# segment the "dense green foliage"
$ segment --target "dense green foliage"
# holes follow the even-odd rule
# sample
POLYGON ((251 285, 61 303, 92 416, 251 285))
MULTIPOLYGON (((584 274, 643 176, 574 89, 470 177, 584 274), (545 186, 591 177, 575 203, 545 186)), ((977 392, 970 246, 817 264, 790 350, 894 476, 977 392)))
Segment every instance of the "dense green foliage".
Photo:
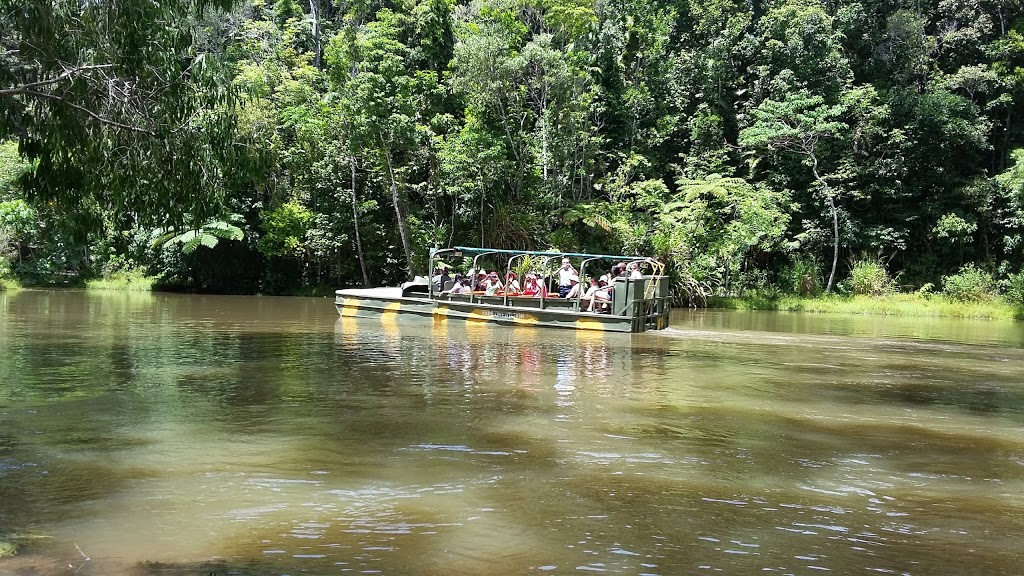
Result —
POLYGON ((972 264, 967 264, 959 272, 943 277, 943 292, 956 301, 971 302, 990 300, 995 295, 996 283, 990 273, 972 264))
POLYGON ((33 162, 32 175, 23 182, 30 198, 58 210, 66 228, 77 227, 83 232, 95 230, 108 213, 131 213, 131 220, 148 224, 180 221, 183 211, 205 218, 216 214, 231 182, 231 173, 245 163, 245 153, 236 148, 231 87, 223 81, 222 58, 205 50, 223 51, 223 46, 201 46, 204 33, 200 19, 230 5, 228 0, 130 0, 82 2, 75 0, 0 0, 0 139, 18 140, 21 155, 33 162))
MULTIPOLYGON (((1024 9, 1022 0, 854 2, 690 0, 456 0, 342 1, 249 0, 214 12, 206 2, 178 0, 151 14, 133 0, 123 3, 138 24, 123 32, 119 19, 92 27, 26 69, 25 55, 0 52, 12 71, 0 75, 0 137, 17 140, 30 167, 23 188, 11 189, 12 156, 0 153, 0 201, 26 199, 35 225, 3 229, 6 258, 24 279, 99 273, 112 257, 131 262, 179 289, 243 292, 290 292, 313 286, 392 282, 425 270, 427 248, 454 244, 652 254, 669 261, 677 292, 684 300, 749 291, 886 293, 933 284, 955 291, 977 270, 1006 290, 1017 288, 1024 252, 1024 9), (79 74, 45 87, 102 116, 103 122, 55 98, 12 93, 10 87, 59 76, 71 61, 79 74), (93 90, 106 72, 136 81, 146 98, 115 102, 93 90), (154 229, 171 227, 181 235, 198 226, 188 243, 153 248, 154 229), (62 222, 72 208, 93 218, 86 239, 62 222), (203 235, 201 223, 226 222, 231 213, 241 234, 203 235), (187 57, 195 77, 150 76, 187 57), (146 111, 130 129, 110 122, 135 109, 146 111), (158 22, 172 13, 188 24, 166 31, 158 22)), ((47 25, 60 30, 95 6, 111 8, 119 3, 70 4, 32 1, 28 7, 59 6, 68 10, 46 12, 47 25)), ((16 43, 43 31, 6 1, 0 25, 16 43)))

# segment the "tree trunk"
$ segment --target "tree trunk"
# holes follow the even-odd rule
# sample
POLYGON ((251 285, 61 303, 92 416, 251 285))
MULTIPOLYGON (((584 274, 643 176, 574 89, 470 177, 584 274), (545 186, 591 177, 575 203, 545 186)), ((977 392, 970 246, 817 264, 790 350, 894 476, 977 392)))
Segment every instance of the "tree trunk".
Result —
POLYGON ((833 195, 831 189, 825 181, 819 174, 817 170, 818 163, 816 156, 812 152, 811 156, 812 164, 812 171, 815 178, 822 186, 829 204, 830 209, 833 222, 833 258, 830 275, 827 284, 825 292, 830 293, 833 286, 835 274, 837 266, 839 250, 839 240, 838 217, 833 195))
POLYGON ((407 271, 410 277, 413 277, 413 266, 411 246, 406 227, 404 212, 400 196, 389 148, 386 145, 381 137, 382 151, 386 161, 391 188, 393 205, 394 205, 399 233, 406 259, 407 265, 407 271))
POLYGON ((322 48, 320 24, 320 19, 319 0, 310 0, 310 13, 312 20, 312 30, 315 54, 314 61, 314 66, 320 70, 322 61, 322 48))
POLYGON ((363 287, 370 287, 369 277, 367 272, 361 242, 361 238, 359 224, 357 195, 356 190, 356 160, 353 155, 350 160, 351 174, 351 196, 356 249, 361 271, 363 283, 363 287))
POLYGON ((826 184, 826 193, 829 203, 833 221, 834 239, 833 246, 833 259, 829 279, 826 288, 826 293, 830 293, 833 285, 837 265, 839 250, 839 236, 837 210, 830 189, 826 184))
POLYGON ((547 93, 546 80, 545 83, 541 103, 540 117, 541 121, 542 151, 542 178, 546 184, 549 179, 548 137, 547 93))

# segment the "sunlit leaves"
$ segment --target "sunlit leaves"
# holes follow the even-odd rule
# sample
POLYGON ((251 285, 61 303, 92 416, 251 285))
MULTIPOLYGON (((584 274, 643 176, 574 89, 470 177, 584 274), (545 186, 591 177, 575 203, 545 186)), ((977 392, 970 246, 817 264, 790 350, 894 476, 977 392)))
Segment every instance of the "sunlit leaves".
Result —
POLYGON ((258 249, 265 254, 271 256, 299 256, 309 228, 315 217, 312 211, 293 200, 282 204, 272 210, 264 211, 261 215, 261 222, 262 234, 257 244, 258 249))
MULTIPOLYGON (((156 247, 162 247, 174 245, 180 245, 183 253, 190 254, 200 247, 213 248, 223 239, 237 241, 242 240, 244 236, 243 231, 237 226, 228 221, 217 220, 207 222, 197 227, 183 231, 176 229, 159 228, 153 231, 151 246, 156 247)), ((236 219, 238 215, 233 215, 236 219)))

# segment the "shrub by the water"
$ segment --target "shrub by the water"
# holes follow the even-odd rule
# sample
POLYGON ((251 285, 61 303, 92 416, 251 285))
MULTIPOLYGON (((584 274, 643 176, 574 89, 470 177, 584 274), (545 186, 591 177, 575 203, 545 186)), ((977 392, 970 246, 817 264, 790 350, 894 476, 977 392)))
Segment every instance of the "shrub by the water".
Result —
POLYGON ((134 261, 115 256, 104 266, 102 277, 87 281, 86 288, 92 290, 109 290, 142 291, 147 292, 151 290, 158 277, 147 275, 144 267, 138 266, 134 261))
POLYGON ((818 295, 821 291, 821 281, 816 263, 811 259, 796 259, 780 273, 779 278, 780 289, 802 296, 818 295))
POLYGON ((896 283, 889 275, 882 264, 876 261, 865 260, 854 263, 849 282, 854 294, 876 296, 886 296, 896 292, 896 283))
POLYGON ((991 274, 973 264, 969 264, 962 267, 958 273, 943 277, 943 292, 952 299, 962 302, 978 302, 992 299, 996 292, 996 282, 991 274))
POLYGON ((1024 270, 1015 274, 1011 274, 1004 282, 1006 300, 1011 304, 1018 306, 1024 306, 1024 270))

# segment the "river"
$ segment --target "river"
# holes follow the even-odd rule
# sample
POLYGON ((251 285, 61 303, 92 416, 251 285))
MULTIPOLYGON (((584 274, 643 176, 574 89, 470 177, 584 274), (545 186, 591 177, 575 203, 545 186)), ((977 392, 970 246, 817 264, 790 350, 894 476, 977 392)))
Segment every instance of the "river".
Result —
POLYGON ((341 321, 328 299, 25 291, 0 295, 0 555, 0 574, 100 576, 359 574, 409 575, 618 574, 782 574, 1020 575, 1024 550, 1024 324, 1005 322, 678 310, 668 331, 629 336, 453 323, 341 321))

